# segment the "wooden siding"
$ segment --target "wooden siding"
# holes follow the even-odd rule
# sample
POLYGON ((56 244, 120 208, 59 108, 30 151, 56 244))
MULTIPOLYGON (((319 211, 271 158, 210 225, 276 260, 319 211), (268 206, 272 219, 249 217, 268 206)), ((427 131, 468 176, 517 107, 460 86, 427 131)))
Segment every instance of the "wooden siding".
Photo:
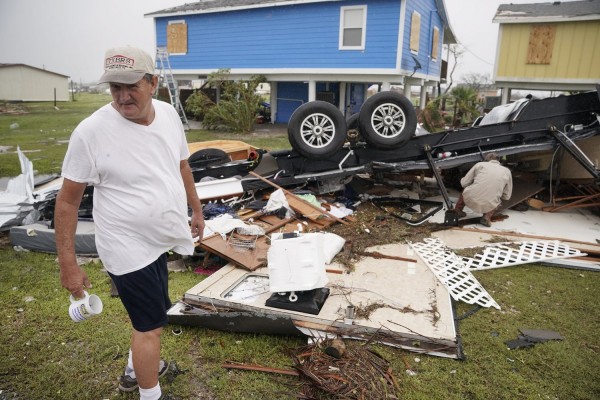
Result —
MULTIPOLYGON (((231 68, 266 69, 289 68, 396 68, 400 9, 400 1, 383 0, 379 1, 351 1, 295 5, 258 9, 252 9, 211 14, 199 14, 182 17, 162 17, 156 19, 157 46, 166 46, 168 20, 184 20, 188 27, 188 51, 186 55, 175 55, 170 58, 171 68, 176 69, 208 69, 231 68), (339 36, 340 10, 341 6, 361 5, 368 4, 366 31, 366 45, 364 50, 339 50, 339 36)), ((422 42, 431 41, 430 33, 422 32, 422 42)))
POLYGON ((531 29, 537 24, 500 24, 500 41, 497 61, 496 80, 515 77, 549 82, 566 79, 579 80, 600 80, 600 21, 595 21, 561 22, 552 23, 556 26, 553 46, 549 63, 545 64, 528 64, 528 58, 530 35, 531 29))
POLYGON ((443 39, 443 23, 434 0, 407 0, 404 28, 404 40, 402 54, 401 69, 411 74, 416 64, 413 58, 413 56, 417 59, 422 68, 415 70, 414 77, 425 77, 434 80, 438 80, 441 72, 442 59, 441 55, 443 39), (414 11, 420 14, 420 22, 419 47, 418 52, 411 52, 410 46, 411 30, 411 21, 414 11), (434 27, 438 27, 439 33, 437 44, 437 56, 434 60, 432 56, 433 51, 432 46, 434 42, 433 33, 434 27))

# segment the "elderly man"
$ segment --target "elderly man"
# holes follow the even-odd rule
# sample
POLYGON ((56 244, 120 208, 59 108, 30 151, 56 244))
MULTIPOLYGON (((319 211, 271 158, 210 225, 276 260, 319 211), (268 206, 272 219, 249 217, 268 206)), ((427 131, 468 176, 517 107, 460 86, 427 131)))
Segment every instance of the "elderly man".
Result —
POLYGON ((167 251, 174 251, 183 254, 193 254, 193 236, 201 239, 204 226, 202 209, 188 161, 189 152, 185 134, 179 115, 170 104, 152 98, 159 85, 152 58, 136 47, 125 46, 108 50, 104 58, 104 73, 98 83, 109 83, 112 101, 81 122, 72 133, 62 169, 64 182, 57 198, 55 210, 55 225, 61 284, 76 298, 82 297, 84 288, 91 287, 86 273, 77 263, 74 248, 74 238, 80 202, 87 184, 94 185, 93 217, 95 224, 95 238, 99 256, 116 287, 133 326, 128 364, 119 382, 119 388, 124 391, 139 390, 141 400, 165 399, 157 379, 167 371, 168 364, 160 359, 160 338, 162 327, 168 323, 167 312, 171 305, 168 293, 167 251), (192 211, 191 222, 188 221, 188 206, 192 211))
POLYGON ((463 210, 465 205, 475 212, 484 214, 479 222, 486 227, 491 227, 491 219, 503 200, 510 199, 512 192, 512 176, 510 170, 499 163, 497 153, 488 153, 485 157, 485 161, 476 163, 461 180, 461 185, 464 189, 455 206, 455 211, 459 217, 463 217, 467 215, 463 210))

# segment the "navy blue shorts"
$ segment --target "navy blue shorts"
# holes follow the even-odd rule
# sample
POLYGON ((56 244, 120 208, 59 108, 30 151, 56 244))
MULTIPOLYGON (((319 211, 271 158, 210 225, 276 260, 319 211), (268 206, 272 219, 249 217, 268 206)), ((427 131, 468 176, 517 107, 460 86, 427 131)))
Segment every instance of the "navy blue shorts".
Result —
POLYGON ((109 274, 115 285, 118 291, 119 296, 124 306, 127 311, 134 329, 140 332, 147 332, 166 325, 168 322, 167 310, 171 307, 171 303, 168 293, 168 280, 167 255, 163 254, 157 260, 140 270, 122 275, 117 275, 109 274))

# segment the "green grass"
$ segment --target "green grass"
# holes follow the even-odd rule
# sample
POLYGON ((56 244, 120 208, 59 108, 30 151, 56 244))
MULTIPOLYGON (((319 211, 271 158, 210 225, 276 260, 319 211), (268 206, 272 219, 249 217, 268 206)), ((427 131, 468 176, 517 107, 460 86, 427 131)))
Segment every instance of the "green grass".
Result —
MULTIPOLYGON (((0 153, 0 177, 12 177, 21 173, 18 157, 15 153, 17 146, 26 153, 38 174, 59 174, 64 156, 67 148, 67 142, 73 130, 84 118, 88 116, 101 106, 110 102, 110 95, 106 95, 83 93, 74 101, 58 103, 56 110, 53 103, 21 103, 9 105, 25 112, 18 114, 0 114, 0 146, 13 146, 6 154, 0 153), (13 124, 18 125, 17 129, 10 129, 13 124)), ((241 140, 260 148, 267 150, 285 149, 290 147, 287 135, 279 135, 266 137, 254 134, 236 134, 193 129, 187 131, 188 142, 224 139, 241 140)))
MULTIPOLYGON (((459 333, 467 360, 459 361, 411 353, 381 345, 375 347, 390 363, 400 387, 400 398, 409 400, 452 399, 600 399, 600 314, 597 307, 600 294, 600 273, 532 265, 479 272, 475 275, 503 309, 482 309, 459 322, 459 333), (517 337, 519 328, 551 329, 560 333, 566 339, 543 343, 527 349, 508 350, 503 342, 517 337), (417 373, 413 377, 406 374, 407 367, 417 373)), ((68 293, 60 287, 56 255, 16 251, 6 244, 0 247, 0 399, 63 399, 137 399, 137 394, 120 394, 117 390, 117 378, 126 363, 130 328, 127 316, 118 298, 110 298, 110 282, 99 264, 88 263, 85 268, 94 286, 90 291, 103 298, 104 313, 88 321, 74 324, 68 317, 68 293)), ((297 378, 263 373, 222 369, 222 362, 242 362, 287 369, 293 364, 286 354, 287 349, 300 347, 306 343, 303 338, 230 333, 189 326, 167 326, 163 334, 163 357, 176 361, 183 373, 172 380, 163 380, 161 385, 182 399, 295 399, 297 378)), ((19 145, 24 149, 41 149, 33 166, 42 173, 49 173, 60 163, 65 147, 55 141, 68 138, 71 129, 83 118, 109 99, 91 95, 73 103, 59 104, 60 112, 45 104, 26 104, 30 114, 0 116, 0 145, 19 145), (20 123, 18 131, 5 128, 14 122, 20 123)), ((190 271, 170 274, 170 295, 174 301, 204 278, 190 271)), ((189 141, 234 138, 250 142, 260 138, 222 135, 212 132, 192 131, 187 133, 189 141)), ((0 155, 0 170, 4 177, 20 173, 12 164, 19 164, 15 155, 0 155)), ((269 138, 264 143, 285 148, 285 138, 269 138)), ((463 315, 473 309, 471 305, 457 303, 457 315, 463 315)))
MULTIPOLYGON (((503 310, 483 309, 460 322, 460 333, 467 359, 459 361, 414 354, 384 346, 375 347, 391 363, 405 399, 596 399, 600 394, 600 382, 597 378, 600 367, 598 332, 600 325, 596 306, 600 293, 600 273, 539 266, 524 266, 480 272, 477 277, 501 306, 503 310), (507 350, 503 342, 516 337, 521 327, 557 330, 566 340, 540 344, 528 349, 507 350), (409 377, 405 372, 408 367, 418 374, 409 377)), ((97 263, 84 266, 95 286, 90 290, 101 297, 105 307, 102 314, 82 323, 72 323, 67 315, 68 295, 59 285, 58 269, 54 255, 20 252, 4 247, 0 252, 0 314, 3 319, 0 334, 0 389, 30 399, 64 399, 137 398, 133 395, 122 395, 116 392, 116 380, 126 361, 129 339, 128 319, 118 299, 109 296, 110 282, 97 263)), ((185 373, 162 385, 181 398, 250 399, 293 398, 295 378, 262 373, 223 369, 220 364, 230 361, 284 368, 291 367, 291 361, 285 354, 285 349, 298 347, 306 343, 301 338, 229 333, 188 326, 168 326, 163 333, 163 356, 174 360, 185 373), (179 328, 182 334, 173 334, 179 328)), ((170 274, 171 298, 176 299, 203 278, 190 271, 170 274)), ((457 312, 459 316, 470 310, 472 306, 460 303, 457 312)))

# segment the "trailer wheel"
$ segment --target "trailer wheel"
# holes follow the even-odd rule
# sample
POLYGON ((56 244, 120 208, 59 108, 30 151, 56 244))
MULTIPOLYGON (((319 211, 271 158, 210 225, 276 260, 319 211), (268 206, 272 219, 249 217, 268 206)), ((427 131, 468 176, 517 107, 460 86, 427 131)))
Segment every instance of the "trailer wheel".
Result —
POLYGON ((415 133, 417 120, 416 113, 412 104, 406 97, 398 93, 389 91, 377 93, 365 101, 360 110, 359 117, 360 130, 366 142, 378 148, 394 148, 402 144, 406 141, 415 133))
POLYGON ((346 122, 341 111, 331 104, 324 101, 313 101, 304 104, 297 108, 292 115, 288 123, 288 138, 292 146, 295 150, 306 158, 318 160, 326 159, 334 154, 343 146, 346 136, 346 122))
POLYGON ((224 151, 220 149, 214 148, 205 148, 197 151, 190 155, 188 159, 189 166, 193 168, 195 167, 197 168, 220 164, 225 163, 231 161, 229 154, 224 151))

